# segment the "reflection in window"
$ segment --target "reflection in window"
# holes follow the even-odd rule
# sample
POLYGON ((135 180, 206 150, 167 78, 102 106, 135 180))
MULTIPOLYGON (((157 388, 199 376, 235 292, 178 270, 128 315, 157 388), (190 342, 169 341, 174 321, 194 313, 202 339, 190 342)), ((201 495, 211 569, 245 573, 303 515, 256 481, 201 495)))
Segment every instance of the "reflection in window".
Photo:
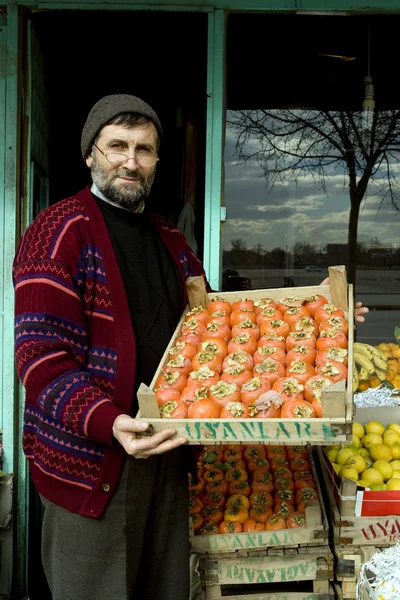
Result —
POLYGON ((226 115, 225 180, 224 198, 228 219, 223 228, 222 243, 223 269, 230 268, 251 279, 254 288, 318 284, 326 275, 329 264, 347 264, 349 280, 357 281, 357 293, 369 306, 378 306, 385 294, 385 304, 399 304, 400 274, 400 173, 400 106, 393 92, 391 69, 385 57, 390 51, 397 57, 396 34, 400 19, 374 17, 373 26, 365 17, 243 16, 232 15, 228 21, 228 109, 226 115), (367 63, 367 31, 372 41, 369 67, 375 84, 376 108, 370 120, 361 112, 367 63), (240 30, 242 36, 240 48, 251 48, 251 62, 234 41, 240 30), (273 54, 265 54, 265 33, 268 32, 268 48, 278 48, 273 54))

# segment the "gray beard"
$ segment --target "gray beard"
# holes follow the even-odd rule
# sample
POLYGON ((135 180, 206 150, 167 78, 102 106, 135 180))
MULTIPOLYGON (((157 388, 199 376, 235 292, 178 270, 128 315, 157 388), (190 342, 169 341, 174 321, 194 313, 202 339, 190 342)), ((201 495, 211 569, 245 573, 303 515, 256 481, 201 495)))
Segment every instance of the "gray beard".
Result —
POLYGON ((154 181, 155 171, 148 179, 144 179, 142 175, 139 171, 127 171, 123 169, 116 171, 113 178, 115 178, 120 175, 132 177, 141 177, 141 182, 136 188, 130 188, 128 184, 123 191, 114 186, 113 179, 110 180, 97 160, 94 157, 91 168, 91 175, 93 183, 97 186, 98 190, 111 202, 123 208, 135 213, 143 213, 145 206, 145 201, 149 196, 154 181))

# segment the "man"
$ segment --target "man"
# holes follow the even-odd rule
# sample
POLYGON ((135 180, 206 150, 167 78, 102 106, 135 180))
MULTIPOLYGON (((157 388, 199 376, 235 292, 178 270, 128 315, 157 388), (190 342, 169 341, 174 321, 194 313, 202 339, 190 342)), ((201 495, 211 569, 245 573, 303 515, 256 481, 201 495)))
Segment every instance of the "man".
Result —
POLYGON ((188 508, 188 467, 185 459, 184 438, 174 436, 172 429, 159 434, 142 436, 149 425, 135 417, 137 410, 136 392, 141 382, 149 384, 187 301, 185 278, 205 273, 181 233, 150 212, 148 201, 157 166, 162 127, 155 110, 138 98, 124 94, 103 97, 91 110, 82 131, 81 150, 92 177, 92 186, 44 210, 25 232, 16 254, 13 273, 16 293, 16 361, 18 373, 27 391, 23 443, 32 478, 44 504, 42 561, 54 600, 187 600, 189 595, 188 508))

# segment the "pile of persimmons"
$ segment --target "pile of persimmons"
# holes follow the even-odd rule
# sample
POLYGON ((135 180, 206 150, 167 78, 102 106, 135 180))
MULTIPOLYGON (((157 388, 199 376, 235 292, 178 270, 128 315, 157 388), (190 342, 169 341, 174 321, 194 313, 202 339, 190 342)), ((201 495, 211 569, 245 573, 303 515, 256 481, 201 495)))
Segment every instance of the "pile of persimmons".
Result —
POLYGON ((187 312, 181 331, 169 353, 169 359, 158 378, 154 389, 161 417, 178 419, 245 418, 313 418, 322 416, 321 394, 323 390, 342 379, 347 379, 348 324, 342 309, 330 303, 320 294, 302 300, 294 296, 288 296, 277 302, 268 297, 260 300, 243 299, 230 303, 219 297, 213 297, 206 308, 199 307, 187 312))
POLYGON ((228 445, 228 446, 207 446, 200 456, 197 467, 198 478, 196 484, 190 482, 190 504, 189 509, 195 534, 221 534, 285 529, 299 527, 306 527, 306 505, 319 502, 307 448, 303 446, 228 445))

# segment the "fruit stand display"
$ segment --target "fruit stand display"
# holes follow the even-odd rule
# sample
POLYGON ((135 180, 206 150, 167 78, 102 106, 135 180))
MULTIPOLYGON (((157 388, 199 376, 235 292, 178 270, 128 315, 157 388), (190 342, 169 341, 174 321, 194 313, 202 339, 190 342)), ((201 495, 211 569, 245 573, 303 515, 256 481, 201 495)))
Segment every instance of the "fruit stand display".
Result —
POLYGON ((335 558, 335 573, 339 598, 355 600, 356 594, 356 585, 361 565, 382 549, 393 545, 400 535, 400 407, 383 407, 379 408, 357 408, 353 425, 353 441, 351 445, 316 448, 315 452, 328 514, 331 523, 335 558))
POLYGON ((296 288, 273 289, 247 291, 245 299, 240 292, 226 292, 223 297, 206 293, 203 278, 190 278, 188 288, 190 307, 186 309, 149 387, 142 384, 138 392, 140 416, 151 423, 149 433, 173 428, 191 444, 244 443, 291 444, 336 444, 350 440, 353 409, 353 309, 352 286, 347 284, 343 267, 330 267, 330 285, 296 288))
POLYGON ((207 598, 273 598, 275 593, 288 600, 326 600, 334 598, 331 582, 333 578, 333 555, 328 545, 328 525, 321 497, 314 462, 308 447, 303 446, 251 445, 205 446, 198 463, 198 482, 190 484, 190 517, 192 521, 191 551, 200 555, 200 574, 207 598))

